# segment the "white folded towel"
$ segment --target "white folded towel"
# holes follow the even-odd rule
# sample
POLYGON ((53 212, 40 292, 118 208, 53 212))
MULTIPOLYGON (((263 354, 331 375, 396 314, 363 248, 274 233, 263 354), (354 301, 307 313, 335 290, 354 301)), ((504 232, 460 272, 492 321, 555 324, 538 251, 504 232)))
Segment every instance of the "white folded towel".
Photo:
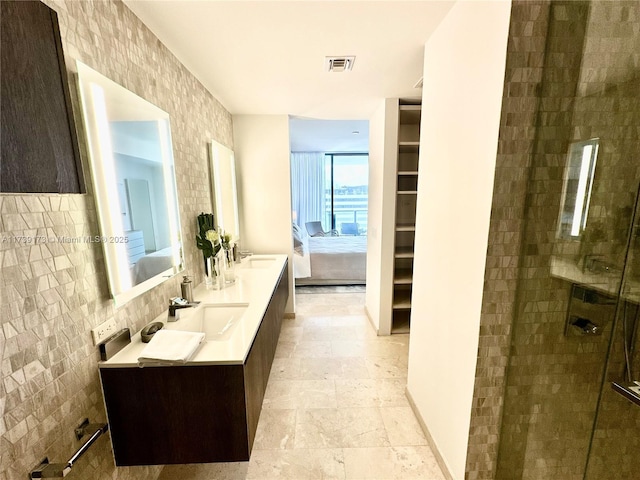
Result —
POLYGON ((139 366, 150 365, 178 365, 186 363, 193 355, 202 341, 205 337, 204 332, 194 332, 162 329, 156 332, 149 343, 145 346, 138 359, 139 366))

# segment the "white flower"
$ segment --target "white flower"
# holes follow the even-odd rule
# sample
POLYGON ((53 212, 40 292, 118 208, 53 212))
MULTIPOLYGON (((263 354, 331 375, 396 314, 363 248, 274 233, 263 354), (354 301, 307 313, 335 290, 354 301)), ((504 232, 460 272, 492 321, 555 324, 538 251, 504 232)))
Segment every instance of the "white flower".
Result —
POLYGON ((220 237, 218 233, 214 230, 208 230, 205 235, 205 238, 214 246, 220 242, 220 237))

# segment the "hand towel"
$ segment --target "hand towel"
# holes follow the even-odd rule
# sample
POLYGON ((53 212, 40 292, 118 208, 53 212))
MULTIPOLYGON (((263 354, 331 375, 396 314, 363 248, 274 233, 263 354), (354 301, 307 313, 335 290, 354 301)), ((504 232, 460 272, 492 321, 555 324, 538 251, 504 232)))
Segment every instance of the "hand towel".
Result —
POLYGON ((193 355, 202 341, 205 337, 204 332, 194 332, 162 329, 156 332, 150 342, 145 346, 138 359, 139 366, 150 365, 180 365, 186 363, 193 355))

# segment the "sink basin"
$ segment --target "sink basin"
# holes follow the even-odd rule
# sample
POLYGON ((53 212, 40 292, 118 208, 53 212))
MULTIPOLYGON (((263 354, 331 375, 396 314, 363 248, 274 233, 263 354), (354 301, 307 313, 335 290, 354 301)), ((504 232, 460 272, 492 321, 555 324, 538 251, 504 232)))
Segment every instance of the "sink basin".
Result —
POLYGON ((167 324, 166 328, 171 329, 189 331, 205 332, 205 341, 224 341, 229 339, 240 322, 248 306, 248 303, 235 303, 231 304, 208 304, 202 305, 187 313, 184 309, 181 313, 178 322, 167 324))
POLYGON ((249 257, 247 261, 247 266, 252 269, 259 268, 268 268, 272 267, 275 263, 276 258, 272 257, 249 257))

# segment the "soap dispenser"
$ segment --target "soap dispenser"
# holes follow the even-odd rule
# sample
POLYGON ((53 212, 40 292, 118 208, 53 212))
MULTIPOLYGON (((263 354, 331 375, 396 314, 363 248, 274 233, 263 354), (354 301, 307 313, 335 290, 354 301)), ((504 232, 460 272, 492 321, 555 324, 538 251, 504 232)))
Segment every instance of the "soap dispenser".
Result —
POLYGON ((192 282, 189 277, 185 275, 181 284, 181 297, 188 301, 186 302, 193 303, 193 295, 192 282))

